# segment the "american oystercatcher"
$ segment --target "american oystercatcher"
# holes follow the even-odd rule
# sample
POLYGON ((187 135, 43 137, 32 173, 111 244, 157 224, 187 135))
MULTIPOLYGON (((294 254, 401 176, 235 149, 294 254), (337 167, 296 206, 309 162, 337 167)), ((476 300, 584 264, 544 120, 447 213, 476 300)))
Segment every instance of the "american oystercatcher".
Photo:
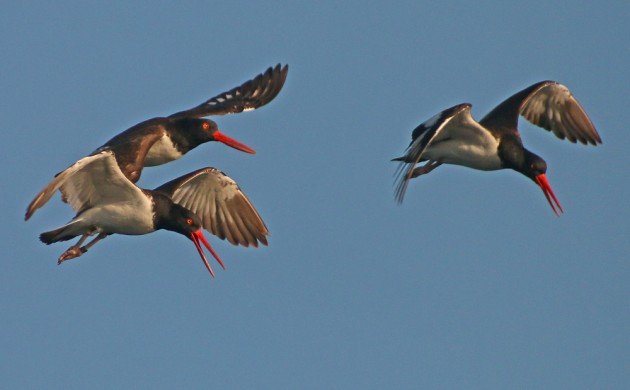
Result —
POLYGON ((259 242, 266 246, 268 230, 255 208, 233 180, 219 170, 212 168, 203 168, 175 179, 153 190, 147 190, 137 187, 121 170, 114 151, 105 150, 96 154, 83 158, 56 177, 49 186, 52 191, 60 190, 77 215, 65 226, 40 234, 41 241, 48 244, 81 236, 78 242, 63 253, 58 260, 58 265, 66 260, 81 256, 96 243, 111 234, 141 235, 164 229, 183 234, 193 241, 206 267, 213 277, 214 273, 201 248, 200 242, 208 249, 220 265, 225 268, 223 262, 204 237, 201 231, 202 227, 222 239, 227 238, 232 244, 257 247, 259 242), (98 234, 91 242, 82 247, 86 239, 93 234, 98 234))
MULTIPOLYGON (((237 87, 222 93, 193 108, 173 114, 168 117, 153 118, 140 123, 117 135, 91 154, 96 155, 104 150, 112 151, 123 174, 134 183, 140 178, 143 167, 160 165, 178 159, 188 152, 201 144, 211 141, 217 141, 244 152, 254 154, 254 150, 220 132, 215 121, 200 118, 213 115, 222 115, 253 110, 270 102, 280 91, 287 77, 288 65, 283 66, 279 64, 269 68, 263 73, 237 87)), ((54 193, 50 187, 45 187, 33 200, 29 206, 25 215, 25 220, 29 219, 36 210, 44 205, 54 193)))
POLYGON ((554 81, 543 81, 530 86, 508 98, 496 107, 479 122, 473 119, 470 112, 471 104, 466 103, 457 105, 441 112, 417 127, 412 134, 412 140, 404 156, 392 160, 401 162, 399 169, 395 194, 398 202, 402 202, 410 179, 429 173, 442 164, 454 164, 487 171, 509 168, 521 173, 531 179, 540 187, 556 215, 560 214, 563 210, 546 177, 547 163, 540 157, 524 148, 517 127, 519 114, 523 116, 533 124, 550 131, 560 139, 567 139, 571 142, 596 145, 602 142, 600 137, 586 113, 567 87, 554 81), (414 166, 423 160, 428 163, 419 167, 414 166))

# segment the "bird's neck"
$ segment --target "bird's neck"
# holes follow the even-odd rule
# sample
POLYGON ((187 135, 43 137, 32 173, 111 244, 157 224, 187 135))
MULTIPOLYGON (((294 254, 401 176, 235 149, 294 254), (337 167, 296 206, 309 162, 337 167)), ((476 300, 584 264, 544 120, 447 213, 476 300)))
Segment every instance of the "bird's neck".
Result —
POLYGON ((504 168, 513 169, 520 172, 525 164, 527 151, 523 146, 522 142, 518 136, 512 136, 507 134, 502 137, 498 147, 498 152, 504 168))
POLYGON ((170 221, 169 217, 172 207, 173 203, 171 199, 167 196, 162 193, 157 191, 147 190, 143 190, 151 199, 153 206, 153 223, 156 230, 164 229, 168 230, 172 230, 170 221))

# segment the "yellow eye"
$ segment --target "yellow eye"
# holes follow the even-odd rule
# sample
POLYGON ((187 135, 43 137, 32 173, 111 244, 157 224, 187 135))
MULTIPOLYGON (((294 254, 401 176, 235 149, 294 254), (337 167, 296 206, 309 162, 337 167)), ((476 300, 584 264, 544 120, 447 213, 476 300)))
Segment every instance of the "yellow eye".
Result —
POLYGON ((187 217, 186 222, 188 225, 193 225, 194 222, 192 218, 188 218, 187 217))
POLYGON ((202 125, 202 127, 204 130, 208 130, 210 128, 210 124, 206 122, 205 121, 202 125))

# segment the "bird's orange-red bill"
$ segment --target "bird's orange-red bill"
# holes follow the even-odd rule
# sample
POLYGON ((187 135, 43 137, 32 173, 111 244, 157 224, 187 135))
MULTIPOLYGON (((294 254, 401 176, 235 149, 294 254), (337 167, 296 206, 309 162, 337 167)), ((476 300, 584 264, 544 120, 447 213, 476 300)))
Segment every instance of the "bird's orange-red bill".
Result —
POLYGON ((213 134, 213 138, 217 141, 223 143, 228 146, 247 153, 254 154, 256 153, 255 150, 244 144, 224 134, 217 130, 213 134))
POLYGON ((203 262, 205 266, 213 278, 215 275, 213 271, 204 254, 200 244, 201 242, 207 248, 223 269, 225 269, 224 264, 214 249, 210 245, 209 243, 203 235, 201 229, 191 233, 190 237, 195 245, 197 250, 200 255, 203 262))
POLYGON ((543 191, 545 196, 554 212, 558 216, 563 213, 563 209, 553 191, 547 179, 545 174, 540 174, 535 177, 536 182, 543 191))

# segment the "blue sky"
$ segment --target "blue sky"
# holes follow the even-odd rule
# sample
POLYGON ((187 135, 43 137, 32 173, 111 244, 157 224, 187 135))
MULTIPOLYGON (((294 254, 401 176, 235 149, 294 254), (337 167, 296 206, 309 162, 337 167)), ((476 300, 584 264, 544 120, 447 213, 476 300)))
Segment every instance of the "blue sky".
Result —
POLYGON ((491 2, 246 2, 205 2, 8 4, 0 16, 0 79, 4 142, 1 155, 5 219, 1 227, 0 298, 0 376, 5 386, 15 388, 213 387, 232 388, 624 388, 629 381, 629 267, 628 94, 630 58, 627 2, 530 2, 513 5, 491 2), (41 232, 65 223, 74 213, 56 199, 25 223, 22 216, 29 201, 56 173, 136 122, 190 108, 279 62, 291 65, 286 85, 274 102, 257 111, 216 119, 222 131, 257 149, 255 157, 215 144, 201 146, 174 163, 145 170, 139 185, 150 188, 203 166, 220 167, 243 187, 271 230, 270 246, 258 250, 233 247, 213 237, 208 237, 228 266, 211 281, 190 241, 169 232, 108 238, 82 257, 57 267, 56 259, 68 245, 45 246, 36 239, 41 232), (591 116, 605 144, 594 148, 563 142, 522 120, 520 125, 525 145, 548 161, 548 178, 566 213, 555 218, 539 187, 513 171, 487 172, 444 166, 412 183, 402 207, 393 202, 393 158, 402 153, 415 126, 445 108, 468 101, 478 119, 510 94, 545 78, 566 84, 591 116))

